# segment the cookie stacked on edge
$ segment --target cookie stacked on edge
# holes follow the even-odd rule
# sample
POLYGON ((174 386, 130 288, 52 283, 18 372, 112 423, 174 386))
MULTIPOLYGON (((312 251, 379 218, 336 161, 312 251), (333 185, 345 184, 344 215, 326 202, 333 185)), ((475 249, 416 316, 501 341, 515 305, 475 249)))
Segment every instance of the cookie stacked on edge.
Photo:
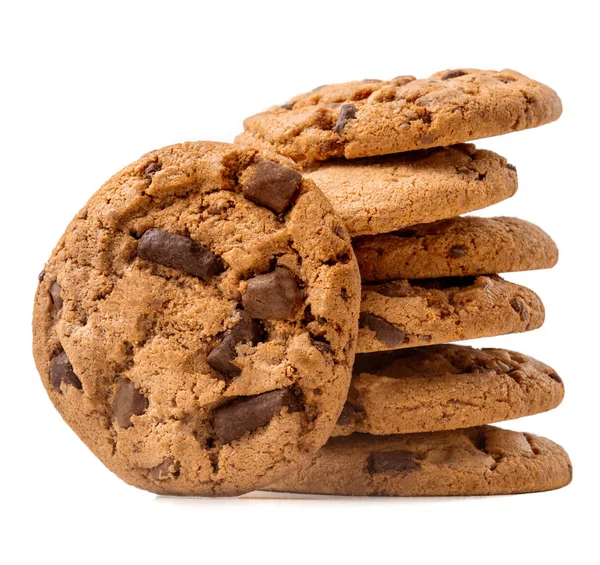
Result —
POLYGON ((563 382, 552 368, 526 355, 501 349, 475 349, 448 342, 533 330, 543 325, 544 305, 532 290, 503 280, 498 273, 551 268, 559 257, 554 241, 539 227, 518 218, 460 216, 511 197, 517 189, 517 169, 500 156, 464 142, 539 126, 559 118, 562 104, 553 90, 516 72, 458 69, 438 73, 423 81, 405 75, 386 82, 371 80, 323 86, 246 120, 236 142, 287 157, 301 166, 305 177, 312 178, 330 200, 352 236, 362 280, 357 356, 348 397, 331 438, 315 457, 269 488, 276 491, 352 495, 436 495, 499 494, 550 490, 570 483, 572 472, 568 456, 561 447, 546 439, 492 427, 487 425, 556 408, 564 396, 563 382))
POLYGON ((546 439, 494 428, 487 424, 555 408, 563 398, 563 382, 549 366, 524 355, 499 349, 480 350, 447 344, 453 341, 535 329, 543 323, 544 307, 534 291, 502 280, 497 273, 552 267, 558 258, 554 242, 539 228, 520 219, 460 217, 514 195, 517 187, 516 169, 503 158, 463 142, 541 125, 560 117, 561 102, 552 90, 513 71, 491 72, 464 69, 442 72, 424 81, 402 76, 388 82, 371 80, 323 87, 247 120, 237 143, 187 142, 150 152, 108 179, 72 220, 39 277, 33 316, 33 353, 49 398, 71 428, 109 469, 128 483, 159 494, 229 496, 260 489, 331 494, 424 495, 519 493, 559 488, 571 480, 571 466, 565 450, 546 439))

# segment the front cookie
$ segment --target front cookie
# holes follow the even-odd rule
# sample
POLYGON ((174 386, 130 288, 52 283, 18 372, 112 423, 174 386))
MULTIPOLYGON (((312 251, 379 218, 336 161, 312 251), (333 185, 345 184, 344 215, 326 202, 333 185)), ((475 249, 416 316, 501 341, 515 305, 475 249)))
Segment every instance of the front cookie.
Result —
POLYGON ((561 101, 552 89, 513 70, 491 71, 472 69, 456 69, 437 73, 426 79, 418 80, 411 76, 399 76, 389 81, 367 80, 322 86, 310 92, 293 98, 281 106, 275 106, 244 121, 245 131, 236 141, 263 148, 268 147, 300 163, 319 161, 335 157, 356 158, 409 151, 431 147, 441 147, 539 126, 557 120, 562 111, 561 101))
POLYGON ((68 424, 110 469, 130 484, 158 493, 189 495, 236 495, 269 483, 315 452, 326 441, 338 417, 347 391, 354 354, 360 291, 358 270, 347 232, 321 192, 297 172, 254 151, 223 144, 200 142, 177 145, 149 153, 113 177, 96 193, 69 226, 47 264, 36 295, 33 326, 35 361, 49 396, 68 424))
POLYGON ((514 494, 546 491, 560 488, 570 484, 572 477, 572 466, 568 455, 562 447, 547 439, 530 434, 510 431, 490 426, 483 426, 464 430, 403 435, 377 436, 362 434, 333 438, 319 451, 312 461, 308 461, 290 475, 270 486, 268 490, 281 492, 354 496, 461 496, 514 494))
POLYGON ((544 307, 539 297, 528 288, 506 281, 496 275, 488 276, 462 277, 416 280, 398 280, 376 285, 363 285, 357 352, 362 353, 444 343, 528 331, 538 328, 543 324, 545 314, 544 307))
POLYGON ((552 368, 526 355, 501 349, 482 349, 453 345, 439 345, 358 355, 355 362, 348 398, 333 435, 348 435, 355 432, 383 435, 450 430, 471 427, 519 418, 553 409, 560 404, 564 395, 563 381, 552 368))

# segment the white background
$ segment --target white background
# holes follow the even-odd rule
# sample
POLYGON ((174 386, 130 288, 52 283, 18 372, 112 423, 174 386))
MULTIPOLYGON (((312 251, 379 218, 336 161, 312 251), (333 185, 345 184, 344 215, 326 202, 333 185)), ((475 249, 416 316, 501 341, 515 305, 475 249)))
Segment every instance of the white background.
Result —
POLYGON ((600 393, 598 362, 598 131, 598 29, 591 2, 361 2, 118 2, 13 1, 0 3, 0 155, 1 375, 2 431, 0 472, 2 481, 0 562, 7 563, 324 563, 518 563, 593 562, 597 559, 598 453, 597 409, 600 393), (562 120, 542 128, 478 142, 478 146, 498 151, 518 167, 520 187, 516 197, 484 211, 482 215, 516 215, 542 225, 558 242, 562 256, 555 270, 507 276, 538 291, 548 307, 545 327, 532 333, 481 340, 477 344, 517 349, 551 364, 565 380, 567 393, 563 406, 552 412, 509 423, 505 426, 545 435, 566 446, 572 457, 576 477, 569 488, 545 494, 490 498, 430 499, 207 500, 162 498, 128 487, 105 469, 66 426, 51 405, 38 378, 31 355, 30 318, 37 275, 69 220, 108 176, 151 149, 185 140, 207 139, 229 141, 241 130, 242 118, 324 83, 412 74, 423 77, 442 69, 464 66, 489 69, 513 68, 554 87, 564 100, 562 120))

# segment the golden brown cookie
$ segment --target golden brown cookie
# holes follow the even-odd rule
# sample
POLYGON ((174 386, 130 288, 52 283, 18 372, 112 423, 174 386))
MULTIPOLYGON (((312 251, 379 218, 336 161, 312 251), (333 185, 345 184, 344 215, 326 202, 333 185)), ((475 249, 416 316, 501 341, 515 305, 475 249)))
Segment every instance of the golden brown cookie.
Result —
POLYGON ((130 484, 158 493, 186 495, 235 495, 267 485, 314 453, 328 439, 341 410, 348 389, 354 355, 360 294, 359 276, 348 233, 320 190, 296 171, 252 150, 220 143, 198 142, 176 145, 149 153, 114 176, 95 194, 67 228, 45 268, 36 295, 33 325, 35 361, 49 396, 61 415, 105 465, 130 484))
POLYGON ((467 216, 418 225, 394 232, 379 235, 358 237, 352 242, 359 264, 363 282, 384 282, 403 278, 416 279, 488 274, 552 268, 558 260, 558 249, 549 235, 536 225, 521 219, 505 217, 487 218, 467 216))
POLYGON ((357 352, 363 353, 435 344, 528 331, 538 328, 543 324, 545 313, 541 300, 534 292, 525 287, 506 281, 496 275, 469 277, 455 277, 419 280, 399 280, 377 285, 363 285, 357 352))
POLYGON ((331 438, 312 460, 305 463, 292 473, 269 487, 271 491, 299 493, 355 496, 458 496, 515 494, 546 491, 560 488, 570 484, 572 477, 572 466, 568 455, 562 447, 547 439, 530 434, 505 430, 490 426, 483 426, 464 430, 402 435, 376 436, 361 434, 331 438))
POLYGON ((264 148, 268 147, 300 163, 319 161, 337 157, 354 158, 402 152, 432 147, 441 147, 539 126, 557 120, 562 111, 561 101, 552 89, 513 70, 491 71, 472 69, 456 69, 437 73, 426 79, 417 80, 411 76, 400 76, 389 81, 369 80, 322 86, 306 94, 294 97, 286 103, 246 119, 244 123, 245 133, 236 138, 239 142, 264 148))
POLYGON ((358 355, 355 362, 348 398, 333 435, 348 435, 355 432, 384 435, 459 429, 519 418, 553 409, 560 404, 564 395, 563 381, 552 368, 528 356, 502 349, 477 349, 455 345, 439 345, 358 355))
POLYGON ((478 150, 470 143, 450 147, 355 160, 336 159, 315 164, 304 171, 305 175, 314 180, 331 201, 335 209, 343 219, 352 236, 385 233, 415 225, 448 218, 490 206, 514 195, 517 189, 517 170, 502 157, 490 151, 478 150))

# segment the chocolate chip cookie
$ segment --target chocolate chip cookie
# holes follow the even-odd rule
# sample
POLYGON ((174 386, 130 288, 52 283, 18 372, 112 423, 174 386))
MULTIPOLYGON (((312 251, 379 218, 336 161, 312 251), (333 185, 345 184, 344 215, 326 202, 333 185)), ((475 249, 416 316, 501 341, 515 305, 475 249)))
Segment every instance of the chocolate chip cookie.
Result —
POLYGON ((65 420, 108 468, 132 485, 158 493, 185 495, 236 495, 270 483, 314 453, 329 437, 346 398, 354 356, 361 283, 347 230, 319 189, 295 170, 253 150, 209 141, 175 145, 149 153, 114 176, 94 195, 68 227, 45 267, 36 295, 33 325, 35 360, 47 393, 65 420))
POLYGON ((356 432, 384 435, 459 429, 508 420, 543 412, 557 407, 564 397, 564 386, 562 380, 552 368, 526 355, 501 349, 482 349, 453 345, 432 346, 358 355, 353 370, 354 374, 346 403, 333 435, 347 435, 356 432))
POLYGON ((319 161, 335 157, 356 158, 445 146, 540 126, 558 119, 562 111, 561 101, 552 89, 513 70, 491 71, 468 69, 456 69, 437 73, 426 79, 417 80, 412 76, 399 76, 389 81, 367 80, 322 86, 245 120, 244 125, 245 133, 236 138, 239 142, 260 147, 268 147, 300 163, 319 161))
POLYGON ((538 328, 543 324, 545 313, 541 300, 534 292, 525 287, 506 281, 495 275, 488 276, 457 277, 417 280, 399 280, 377 285, 363 285, 357 351, 362 353, 444 343, 448 342, 522 332, 538 328))
POLYGON ((271 491, 298 493, 364 496, 456 496, 513 494, 554 490, 568 485, 572 478, 572 466, 568 455, 562 447, 547 439, 530 434, 510 431, 490 426, 484 426, 464 430, 402 435, 376 436, 361 434, 332 438, 311 461, 305 463, 291 474, 269 487, 271 491))
POLYGON ((405 278, 415 279, 490 274, 551 268, 558 262, 558 249, 551 237, 539 227, 527 221, 508 217, 484 218, 469 216, 418 225, 390 233, 356 238, 353 242, 359 265, 363 282, 382 282, 405 278))
POLYGON ((382 234, 414 225, 448 218, 492 205, 514 195, 517 189, 517 170, 502 157, 490 151, 477 150, 471 143, 453 146, 365 159, 350 160, 338 159, 315 164, 304 171, 305 175, 313 179, 331 201, 335 209, 343 219, 352 236, 367 234, 382 234))

